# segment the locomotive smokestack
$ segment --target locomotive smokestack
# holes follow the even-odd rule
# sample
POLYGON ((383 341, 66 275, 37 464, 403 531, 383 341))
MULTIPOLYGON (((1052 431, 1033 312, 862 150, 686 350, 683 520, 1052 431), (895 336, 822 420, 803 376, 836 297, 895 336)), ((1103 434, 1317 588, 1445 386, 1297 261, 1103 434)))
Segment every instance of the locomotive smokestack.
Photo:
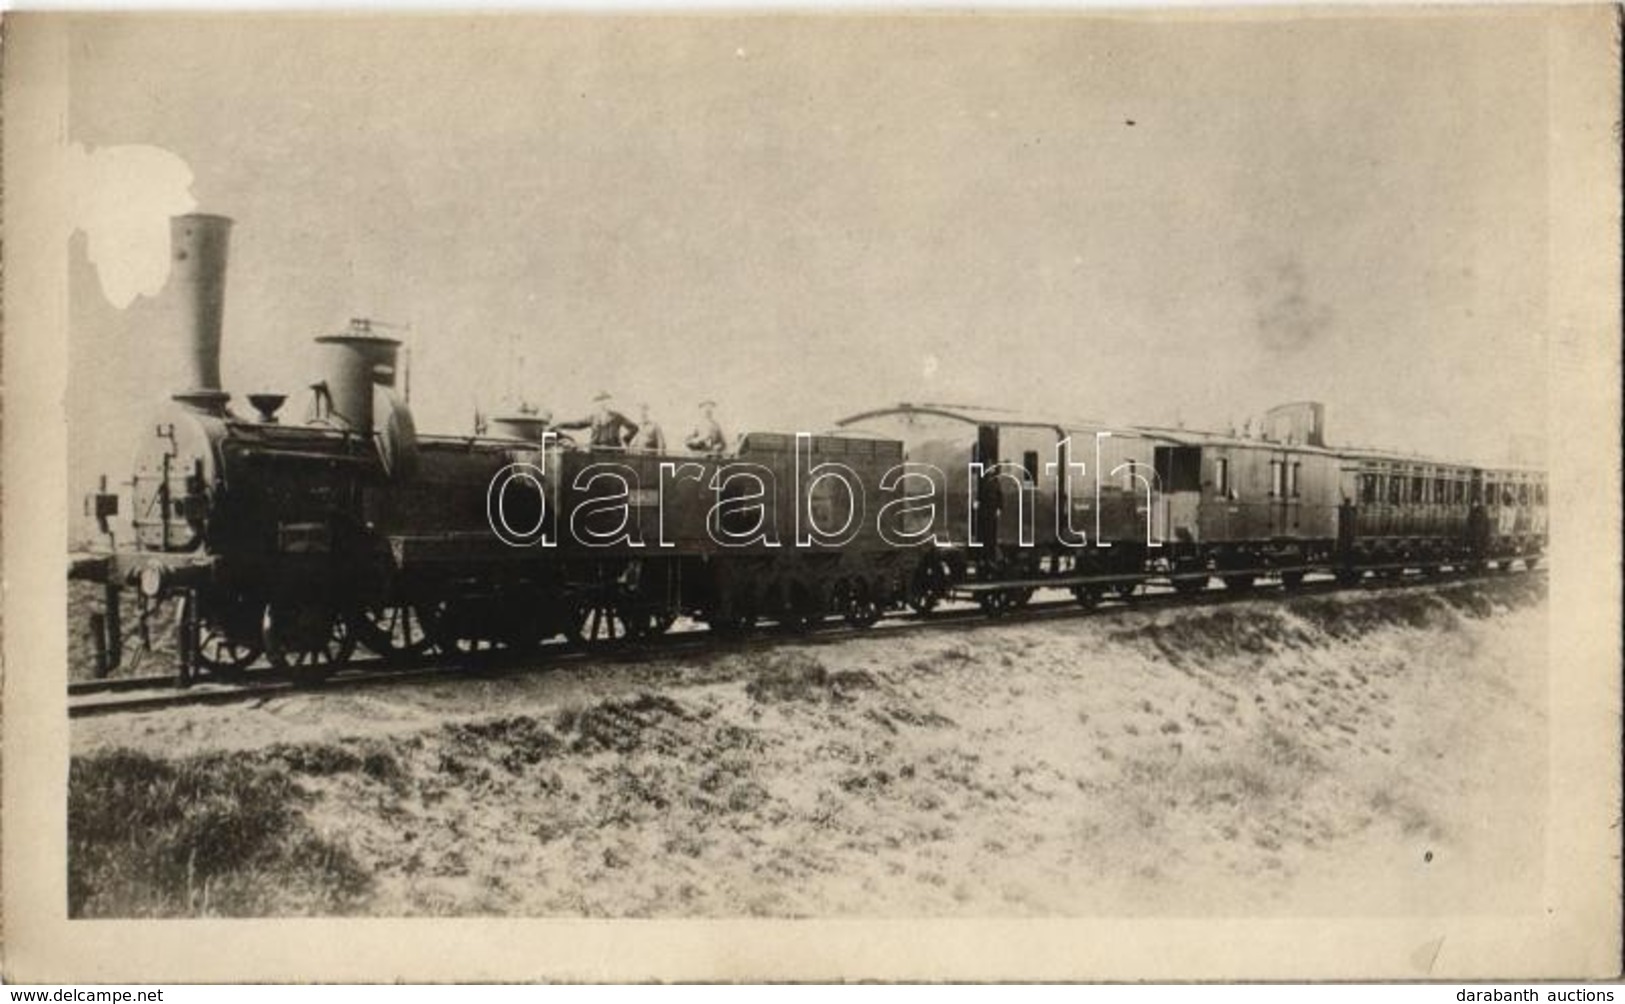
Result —
POLYGON ((225 279, 231 218, 203 213, 172 217, 172 283, 178 307, 178 317, 191 361, 192 387, 172 395, 175 399, 201 410, 220 412, 230 396, 221 389, 220 358, 225 279))

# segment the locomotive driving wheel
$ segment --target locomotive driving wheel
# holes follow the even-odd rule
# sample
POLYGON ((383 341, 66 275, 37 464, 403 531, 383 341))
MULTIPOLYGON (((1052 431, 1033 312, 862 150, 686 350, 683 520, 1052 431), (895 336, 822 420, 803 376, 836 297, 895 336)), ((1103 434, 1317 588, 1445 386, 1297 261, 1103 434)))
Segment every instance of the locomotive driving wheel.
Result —
POLYGON ((267 607, 262 623, 262 641, 265 655, 272 666, 302 682, 320 682, 348 661, 354 650, 356 639, 350 628, 350 618, 335 612, 331 606, 320 603, 273 603, 267 607))
POLYGON ((435 644, 422 614, 415 606, 408 604, 388 604, 366 607, 356 612, 351 627, 359 644, 388 661, 405 661, 425 655, 435 644))
POLYGON ((233 638, 223 626, 206 623, 201 626, 197 647, 194 653, 197 664, 211 677, 223 680, 240 680, 245 672, 261 655, 261 645, 233 638))
POLYGON ((210 678, 229 681, 240 680, 246 671, 263 653, 259 637, 259 607, 247 602, 227 602, 199 596, 196 592, 189 591, 180 598, 184 605, 181 617, 183 631, 189 623, 195 634, 190 646, 193 664, 210 678))

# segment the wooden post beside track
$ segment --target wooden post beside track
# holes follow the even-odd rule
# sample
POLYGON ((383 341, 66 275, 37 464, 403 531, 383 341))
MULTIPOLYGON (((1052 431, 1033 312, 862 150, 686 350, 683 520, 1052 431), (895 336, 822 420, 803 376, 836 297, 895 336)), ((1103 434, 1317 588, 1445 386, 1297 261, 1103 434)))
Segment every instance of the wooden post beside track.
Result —
POLYGON ((177 619, 178 641, 177 649, 178 663, 178 687, 187 688, 195 681, 199 627, 197 596, 194 590, 183 590, 178 595, 178 600, 181 605, 180 615, 177 619))
POLYGON ((101 650, 98 654, 98 670, 101 676, 107 676, 120 667, 122 659, 122 647, 121 590, 110 569, 104 581, 104 602, 105 608, 103 617, 101 650))

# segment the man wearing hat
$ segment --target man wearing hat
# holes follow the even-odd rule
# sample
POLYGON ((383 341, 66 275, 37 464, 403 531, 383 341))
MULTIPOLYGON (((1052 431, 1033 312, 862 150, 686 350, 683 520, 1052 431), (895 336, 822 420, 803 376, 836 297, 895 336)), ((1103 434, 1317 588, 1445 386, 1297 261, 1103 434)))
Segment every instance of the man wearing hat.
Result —
POLYGON ((631 443, 632 448, 640 452, 651 453, 664 453, 666 448, 665 440, 660 425, 651 418, 649 406, 646 402, 639 405, 640 416, 639 431, 631 443))
POLYGON ((685 442, 690 450, 707 454, 721 454, 726 446, 726 440, 720 427, 713 417, 715 401, 707 400, 700 403, 701 417, 685 442))
POLYGON ((592 448, 624 450, 638 431, 638 425, 610 407, 611 395, 604 391, 594 396, 595 410, 591 416, 575 421, 556 423, 555 429, 590 429, 589 444, 592 448))

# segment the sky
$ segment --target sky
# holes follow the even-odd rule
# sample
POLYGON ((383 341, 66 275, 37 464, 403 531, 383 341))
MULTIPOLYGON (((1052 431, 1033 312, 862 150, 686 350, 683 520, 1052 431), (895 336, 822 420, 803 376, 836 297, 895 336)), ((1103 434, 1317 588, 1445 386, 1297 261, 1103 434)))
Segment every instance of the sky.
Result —
POLYGON ((184 359, 164 300, 168 215, 193 209, 234 217, 222 367, 227 390, 298 392, 320 376, 311 340, 363 315, 398 325, 411 346, 412 405, 421 431, 468 432, 475 408, 500 413, 522 399, 572 418, 605 389, 628 411, 647 400, 670 437, 690 428, 699 399, 714 396, 725 429, 823 430, 845 415, 896 401, 960 402, 1103 420, 1224 430, 1282 401, 1324 401, 1330 440, 1467 459, 1502 460, 1512 439, 1541 440, 1546 405, 1548 142, 1546 39, 1538 16, 1511 10, 1389 13, 1382 16, 1054 16, 595 17, 81 16, 71 31, 67 177, 77 193, 70 254, 70 490, 77 496, 98 471, 124 472, 150 409, 184 381, 184 359))

